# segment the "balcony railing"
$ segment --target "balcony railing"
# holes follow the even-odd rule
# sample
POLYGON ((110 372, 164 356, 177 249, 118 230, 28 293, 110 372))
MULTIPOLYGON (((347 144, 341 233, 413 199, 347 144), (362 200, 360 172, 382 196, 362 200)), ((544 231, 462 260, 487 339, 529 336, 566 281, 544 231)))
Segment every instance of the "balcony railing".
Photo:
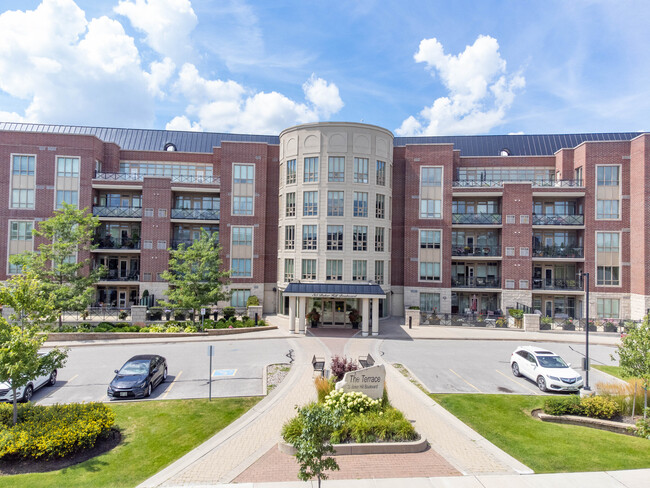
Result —
MULTIPOLYGON (((583 180, 535 180, 525 181, 506 181, 510 183, 532 183, 532 187, 583 187, 583 180)), ((452 184, 453 187, 461 187, 474 188, 478 187, 483 188, 499 188, 503 186, 504 182, 503 180, 487 180, 483 181, 479 180, 455 180, 452 184)))
POLYGON ((94 179, 100 180, 111 181, 143 181, 143 175, 135 173, 121 173, 99 172, 96 171, 95 174, 94 179))
POLYGON ((183 219, 206 220, 220 220, 220 210, 204 209, 171 209, 171 219, 183 219))
POLYGON ((580 214, 576 214, 572 215, 533 215, 533 225, 584 225, 584 215, 580 214))
MULTIPOLYGON (((172 176, 168 175, 150 175, 148 176, 161 177, 170 177, 172 183, 214 184, 220 185, 220 176, 182 175, 176 175, 172 176)), ((144 174, 138 173, 123 173, 101 172, 96 171, 95 174, 94 179, 108 181, 143 181, 144 174)))
POLYGON ((489 277, 485 278, 479 277, 474 277, 470 278, 468 277, 466 278, 452 278, 452 287, 459 288, 501 288, 501 281, 500 277, 498 278, 489 277))
POLYGON ((468 180, 457 180, 452 183, 452 187, 484 187, 482 188, 491 187, 503 187, 503 181, 498 180, 490 181, 468 180))
POLYGON ((533 257, 563 258, 584 258, 584 249, 581 247, 572 247, 550 246, 538 248, 533 248, 533 257))
POLYGON ((472 256, 476 257, 487 256, 501 256, 501 246, 480 246, 474 247, 464 246, 452 247, 452 256, 472 256))
POLYGON ((533 187, 584 187, 582 179, 573 180, 539 180, 533 182, 533 187))
POLYGON ((93 239, 93 245, 96 245, 98 249, 140 249, 140 238, 130 237, 120 238, 116 238, 108 235, 106 236, 98 236, 93 239))
POLYGON ((103 277, 100 278, 100 281, 124 281, 126 282, 139 281, 139 272, 136 271, 130 272, 126 274, 120 273, 120 271, 116 269, 109 269, 103 277))
POLYGON ((206 184, 213 184, 220 185, 220 176, 213 176, 181 175, 177 175, 175 176, 171 176, 171 183, 183 183, 206 184))
POLYGON ((532 288, 539 290, 582 290, 583 288, 581 280, 557 279, 551 279, 533 278, 532 283, 532 288))
POLYGON ((142 207, 115 207, 97 206, 93 206, 93 216, 104 217, 131 218, 142 218, 142 207))
POLYGON ((465 214, 454 213, 452 216, 452 223, 455 224, 486 225, 497 225, 501 224, 502 220, 501 214, 488 214, 484 213, 470 214, 465 214))
POLYGON ((186 248, 191 246, 192 245, 194 241, 191 239, 173 239, 171 242, 171 246, 174 250, 178 249, 178 248, 180 244, 184 244, 186 248))

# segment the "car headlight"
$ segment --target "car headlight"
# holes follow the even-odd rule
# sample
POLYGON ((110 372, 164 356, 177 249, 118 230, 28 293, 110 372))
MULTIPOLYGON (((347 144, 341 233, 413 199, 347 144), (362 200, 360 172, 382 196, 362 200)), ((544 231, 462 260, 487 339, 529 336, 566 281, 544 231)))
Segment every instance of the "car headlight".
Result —
POLYGON ((556 381, 560 381, 560 379, 558 377, 552 376, 549 375, 549 378, 556 381))
POLYGON ((144 380, 144 381, 136 385, 137 388, 145 388, 147 383, 147 380, 144 380))

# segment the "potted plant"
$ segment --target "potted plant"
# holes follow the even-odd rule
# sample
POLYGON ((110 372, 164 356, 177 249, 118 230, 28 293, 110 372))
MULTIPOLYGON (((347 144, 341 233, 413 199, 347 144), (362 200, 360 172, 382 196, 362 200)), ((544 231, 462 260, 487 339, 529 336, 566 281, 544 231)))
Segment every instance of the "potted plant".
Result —
POLYGON ((165 312, 166 319, 168 322, 171 318, 171 312, 173 312, 169 309, 166 309, 165 312))
POLYGON ((320 315, 318 311, 314 308, 312 308, 312 310, 306 314, 306 319, 310 321, 311 325, 312 328, 316 328, 320 319, 320 315))
POLYGON ((354 309, 351 309, 348 315, 350 321, 354 329, 358 328, 359 322, 361 322, 362 318, 358 311, 358 310, 354 309))

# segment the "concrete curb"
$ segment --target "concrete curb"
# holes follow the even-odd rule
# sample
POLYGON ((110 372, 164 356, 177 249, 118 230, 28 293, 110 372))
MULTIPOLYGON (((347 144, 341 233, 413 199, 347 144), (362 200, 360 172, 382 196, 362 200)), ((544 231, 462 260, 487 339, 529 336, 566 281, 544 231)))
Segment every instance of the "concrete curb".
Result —
MULTIPOLYGON (((416 453, 425 451, 429 445, 426 437, 422 437, 418 441, 398 442, 366 443, 333 444, 334 455, 352 455, 375 454, 393 454, 416 453)), ((277 445, 279 450, 284 454, 295 455, 297 451, 293 446, 285 442, 281 441, 277 445)))

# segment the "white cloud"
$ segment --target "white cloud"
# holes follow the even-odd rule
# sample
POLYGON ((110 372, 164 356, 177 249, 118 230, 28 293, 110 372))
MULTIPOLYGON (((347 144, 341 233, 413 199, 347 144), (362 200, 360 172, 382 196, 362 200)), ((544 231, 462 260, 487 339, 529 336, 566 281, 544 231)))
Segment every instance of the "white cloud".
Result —
POLYGON ((192 52, 190 35, 199 21, 189 0, 120 0, 119 4, 114 8, 115 12, 128 18, 133 26, 146 34, 146 41, 156 52, 173 59, 178 64, 192 52))
POLYGON ((151 94, 160 98, 164 98, 165 95, 162 89, 167 83, 175 71, 175 65, 171 59, 166 57, 162 62, 153 61, 150 65, 150 73, 144 73, 145 78, 148 80, 148 87, 151 94))
POLYGON ((340 97, 338 87, 333 83, 327 83, 323 78, 316 78, 315 74, 312 74, 309 80, 303 84, 303 89, 307 100, 311 102, 326 118, 337 112, 343 107, 344 103, 340 97))
POLYGON ((414 56, 415 62, 424 62, 434 75, 438 74, 442 83, 449 92, 449 96, 437 98, 430 107, 425 107, 417 116, 409 116, 395 132, 400 136, 416 135, 471 134, 488 132, 503 121, 506 111, 513 103, 515 92, 525 86, 525 80, 520 73, 508 76, 506 69, 506 62, 500 57, 498 41, 490 36, 479 36, 473 44, 457 55, 445 54, 442 44, 435 38, 422 40, 418 51, 414 56))
POLYGON ((166 130, 189 131, 201 132, 203 130, 201 126, 197 123, 193 123, 185 116, 175 116, 171 121, 166 124, 166 130))

